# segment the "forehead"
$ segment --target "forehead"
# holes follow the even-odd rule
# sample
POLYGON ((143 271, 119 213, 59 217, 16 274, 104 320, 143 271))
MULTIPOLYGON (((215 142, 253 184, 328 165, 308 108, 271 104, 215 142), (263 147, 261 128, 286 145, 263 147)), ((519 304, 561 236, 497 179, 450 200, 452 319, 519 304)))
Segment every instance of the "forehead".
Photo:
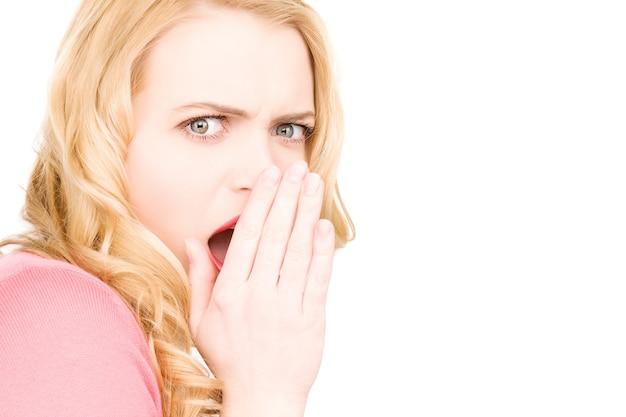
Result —
POLYGON ((224 104, 255 108, 263 98, 271 97, 286 105, 293 105, 294 96, 309 102, 307 111, 313 108, 313 76, 309 50, 299 32, 292 27, 275 24, 264 18, 250 12, 226 8, 217 8, 202 12, 173 26, 155 42, 148 53, 143 67, 142 88, 159 88, 164 99, 180 101, 210 99, 224 104))

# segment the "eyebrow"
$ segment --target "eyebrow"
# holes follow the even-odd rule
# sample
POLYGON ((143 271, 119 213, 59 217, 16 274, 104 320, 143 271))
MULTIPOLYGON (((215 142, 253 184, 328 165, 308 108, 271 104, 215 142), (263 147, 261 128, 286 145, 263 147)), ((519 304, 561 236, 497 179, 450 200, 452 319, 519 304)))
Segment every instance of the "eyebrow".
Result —
MULTIPOLYGON (((197 102, 185 105, 176 108, 175 111, 180 112, 191 110, 207 110, 236 116, 246 118, 250 117, 249 113, 244 110, 237 108, 212 102, 197 102)), ((307 119, 311 119, 315 120, 315 112, 311 111, 306 111, 304 112, 300 112, 288 113, 275 118, 271 121, 274 123, 281 121, 299 121, 307 119)))

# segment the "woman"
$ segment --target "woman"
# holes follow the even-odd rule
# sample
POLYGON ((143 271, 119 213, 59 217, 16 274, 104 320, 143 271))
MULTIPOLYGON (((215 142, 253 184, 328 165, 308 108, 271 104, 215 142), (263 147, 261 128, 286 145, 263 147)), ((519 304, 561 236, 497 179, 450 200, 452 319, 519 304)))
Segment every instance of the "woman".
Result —
POLYGON ((24 215, 32 230, 1 242, 17 248, 0 260, 0 373, 13 376, 0 380, 0 415, 143 415, 192 416, 218 412, 223 416, 301 416, 321 361, 324 330, 324 305, 334 250, 353 238, 354 229, 338 192, 336 178, 342 133, 342 116, 324 24, 310 7, 298 0, 230 1, 85 0, 80 7, 59 49, 38 157, 26 192, 24 215), (193 358, 196 347, 203 361, 193 358))

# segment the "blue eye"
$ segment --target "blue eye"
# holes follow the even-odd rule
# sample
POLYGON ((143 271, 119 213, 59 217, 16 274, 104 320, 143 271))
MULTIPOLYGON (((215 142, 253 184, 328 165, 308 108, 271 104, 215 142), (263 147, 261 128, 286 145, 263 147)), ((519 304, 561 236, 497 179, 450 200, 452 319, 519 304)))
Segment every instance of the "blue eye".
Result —
POLYGON ((290 139, 297 140, 304 140, 307 138, 309 129, 304 126, 298 124, 290 123, 279 124, 276 128, 275 133, 280 136, 290 139))
POLYGON ((208 136, 213 135, 220 132, 224 130, 220 117, 202 117, 191 120, 186 126, 192 133, 199 135, 204 135, 208 136))

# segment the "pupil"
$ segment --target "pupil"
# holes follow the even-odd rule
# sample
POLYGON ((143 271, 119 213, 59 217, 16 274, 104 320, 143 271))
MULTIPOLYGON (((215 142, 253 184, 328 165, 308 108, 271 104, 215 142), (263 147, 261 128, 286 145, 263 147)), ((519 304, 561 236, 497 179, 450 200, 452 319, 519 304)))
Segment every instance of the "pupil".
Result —
POLYGON ((279 133, 281 135, 288 137, 292 137, 294 132, 294 131, 293 127, 289 124, 283 124, 278 127, 279 133))
POLYGON ((208 124, 205 120, 201 119, 199 120, 193 121, 191 124, 191 129, 196 133, 198 133, 203 134, 207 132, 208 128, 208 124))

